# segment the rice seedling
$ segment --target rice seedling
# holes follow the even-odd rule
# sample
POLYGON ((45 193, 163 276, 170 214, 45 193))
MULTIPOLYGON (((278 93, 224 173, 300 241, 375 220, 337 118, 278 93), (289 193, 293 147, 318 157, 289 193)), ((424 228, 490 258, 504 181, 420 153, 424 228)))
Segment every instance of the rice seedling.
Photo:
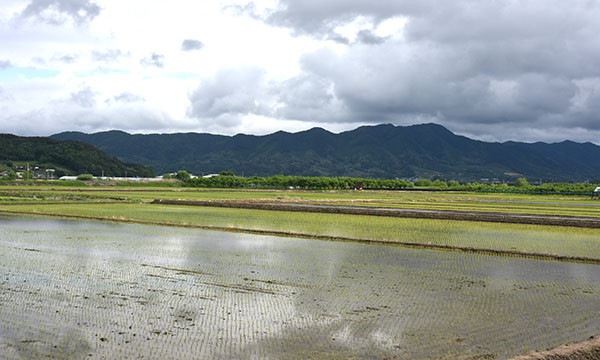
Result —
MULTIPOLYGON (((0 216, 0 352, 8 359, 48 357, 58 359, 67 357, 176 359, 181 358, 365 358, 505 358, 535 349, 545 349, 565 342, 581 340, 600 331, 600 267, 594 265, 350 243, 138 225, 39 218, 0 216)), ((432 229, 429 238, 442 237, 448 229, 432 229)), ((186 218, 184 210, 173 215, 186 218)), ((524 229, 513 229, 520 237, 524 229)))

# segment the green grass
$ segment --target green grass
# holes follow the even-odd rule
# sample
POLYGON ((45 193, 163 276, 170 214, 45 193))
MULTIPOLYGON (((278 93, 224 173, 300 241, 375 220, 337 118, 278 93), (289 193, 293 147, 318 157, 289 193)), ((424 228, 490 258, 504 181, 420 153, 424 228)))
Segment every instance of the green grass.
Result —
POLYGON ((97 217, 119 220, 130 220, 188 225, 245 229, 364 239, 391 242, 405 242, 479 248, 497 250, 585 257, 600 259, 600 230, 564 227, 440 220, 393 218, 387 217, 252 210, 204 207, 168 206, 145 204, 116 204, 40 205, 0 206, 0 210, 46 213, 58 215, 71 215, 97 217))

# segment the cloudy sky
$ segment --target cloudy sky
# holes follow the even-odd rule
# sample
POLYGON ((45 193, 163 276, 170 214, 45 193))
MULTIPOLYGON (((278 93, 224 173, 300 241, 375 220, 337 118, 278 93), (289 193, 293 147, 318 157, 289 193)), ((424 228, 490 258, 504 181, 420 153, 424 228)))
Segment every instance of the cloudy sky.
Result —
POLYGON ((600 1, 590 0, 418 0, 274 0, 260 1, 238 0, 211 1, 95 0, 2 0, 0 7, 0 132, 28 135, 46 135, 69 130, 89 132, 118 129, 136 133, 193 131, 226 134, 245 133, 264 134, 280 130, 297 131, 319 126, 338 133, 365 124, 391 123, 401 125, 436 122, 459 134, 485 140, 556 141, 568 140, 600 142, 600 1))

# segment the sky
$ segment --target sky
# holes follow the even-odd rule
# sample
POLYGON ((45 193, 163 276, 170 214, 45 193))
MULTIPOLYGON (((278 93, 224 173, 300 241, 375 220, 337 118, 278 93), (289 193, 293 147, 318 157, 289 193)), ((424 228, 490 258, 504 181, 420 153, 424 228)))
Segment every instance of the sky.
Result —
POLYGON ((0 133, 44 136, 64 131, 94 132, 115 129, 136 133, 205 132, 230 135, 241 133, 262 135, 280 130, 295 132, 319 126, 336 133, 361 126, 385 123, 408 125, 435 122, 458 134, 487 141, 556 142, 566 140, 600 143, 600 1, 593 0, 416 0, 270 0, 260 1, 238 0, 174 0, 2 0, 0 7, 0 133))

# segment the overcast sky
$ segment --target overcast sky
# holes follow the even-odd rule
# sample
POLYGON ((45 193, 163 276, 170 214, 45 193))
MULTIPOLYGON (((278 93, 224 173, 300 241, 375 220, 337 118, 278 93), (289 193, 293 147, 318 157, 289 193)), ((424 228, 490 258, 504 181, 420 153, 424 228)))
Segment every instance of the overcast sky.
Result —
POLYGON ((590 0, 416 0, 306 0, 232 1, 72 0, 2 0, 0 4, 0 132, 28 135, 46 135, 69 130, 89 132, 118 129, 134 133, 169 132, 194 132, 267 134, 278 130, 297 131, 319 126, 337 133, 367 124, 390 123, 400 125, 436 122, 459 134, 490 141, 588 141, 600 143, 600 1, 590 0))

